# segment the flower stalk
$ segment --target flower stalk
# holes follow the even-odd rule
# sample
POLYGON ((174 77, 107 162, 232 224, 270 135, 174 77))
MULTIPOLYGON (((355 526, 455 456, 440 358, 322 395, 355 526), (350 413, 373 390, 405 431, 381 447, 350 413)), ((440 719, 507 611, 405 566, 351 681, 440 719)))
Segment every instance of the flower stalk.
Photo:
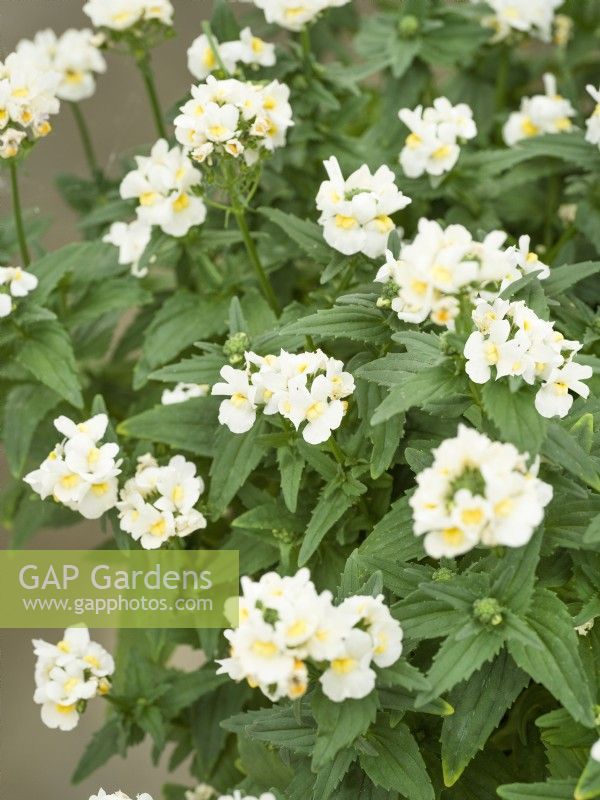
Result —
POLYGON ((9 164, 11 179, 11 184, 13 211, 15 225, 22 263, 26 268, 31 262, 26 236, 21 205, 19 186, 18 181, 17 164, 15 158, 10 158, 9 164))
POLYGON ((87 164, 93 179, 99 188, 103 184, 104 178, 103 172, 98 163, 88 125, 78 103, 74 102, 69 103, 78 130, 87 164))

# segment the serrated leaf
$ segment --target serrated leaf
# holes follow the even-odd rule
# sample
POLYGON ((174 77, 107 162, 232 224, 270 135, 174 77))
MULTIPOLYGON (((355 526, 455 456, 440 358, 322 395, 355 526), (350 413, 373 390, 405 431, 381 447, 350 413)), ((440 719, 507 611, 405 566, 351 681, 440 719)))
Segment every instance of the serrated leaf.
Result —
POLYGON ((600 762, 597 761, 590 757, 577 783, 574 795, 575 800, 591 800, 600 796, 600 762))
POLYGON ((541 453, 559 466, 567 470, 583 481, 592 488, 600 492, 600 475, 597 461, 583 449, 575 437, 566 430, 558 423, 550 422, 547 436, 541 453))
POLYGON ((523 386, 518 392, 511 392, 507 381, 488 381, 484 386, 481 393, 485 412, 498 429, 502 440, 514 444, 520 452, 534 455, 538 453, 546 435, 547 427, 547 420, 539 414, 535 407, 533 393, 523 386))
POLYGON ((261 422, 257 422, 250 431, 244 434, 233 434, 226 427, 222 426, 215 436, 213 431, 214 450, 215 454, 210 470, 211 482, 209 497, 209 501, 215 516, 220 516, 225 508, 261 461, 267 449, 257 441, 265 428, 261 422))
POLYGON ((574 627, 572 618, 564 604, 551 592, 545 589, 538 589, 535 593, 530 612, 525 621, 537 638, 539 648, 526 647, 520 640, 509 638, 508 649, 520 668, 524 670, 536 681, 546 687, 576 720, 587 726, 594 726, 593 702, 583 665, 578 650, 578 639, 574 627))
POLYGON ((381 725, 369 735, 368 740, 375 750, 375 755, 360 755, 360 764, 372 781, 377 785, 388 791, 395 791, 412 800, 434 800, 434 791, 417 743, 406 725, 400 724, 393 728, 381 725))
POLYGON ((98 241, 93 242, 74 242, 47 254, 32 263, 29 268, 38 278, 39 283, 35 291, 35 301, 43 305, 64 274, 73 273, 73 281, 79 284, 101 280, 124 271, 124 267, 118 264, 118 250, 114 246, 98 241))
POLYGON ((93 736, 86 748, 77 766, 72 778, 73 783, 79 783, 108 761, 111 757, 119 752, 121 747, 121 733, 120 724, 117 717, 111 717, 93 736))
POLYGON ((183 403, 162 406, 157 406, 125 420, 118 425, 117 432, 122 435, 143 440, 165 444, 177 450, 181 449, 202 456, 211 456, 215 443, 215 431, 218 402, 217 398, 207 397, 189 399, 183 403))
POLYGON ((276 225, 308 255, 321 264, 326 265, 331 261, 333 253, 324 241, 321 227, 312 221, 302 219, 292 214, 286 213, 278 209, 264 207, 259 209, 260 213, 276 225))
POLYGON ((445 786, 454 785, 466 767, 479 750, 483 749, 486 741, 497 726, 520 692, 529 683, 529 676, 516 666, 506 651, 502 651, 493 662, 485 664, 465 682, 458 685, 450 696, 450 700, 455 710, 453 715, 444 719, 441 738, 441 752, 445 786))
POLYGON ((16 356, 16 360, 36 378, 77 408, 83 407, 83 399, 78 378, 76 362, 70 337, 62 326, 57 322, 43 322, 28 330, 21 348, 16 356))
POLYGON ((290 447, 280 447, 277 451, 277 461, 280 473, 282 494, 287 508, 292 512, 296 511, 298 496, 299 491, 305 464, 304 458, 296 448, 290 447))
POLYGON ((468 679, 472 673, 496 655, 502 646, 504 637, 500 631, 482 627, 475 635, 460 640, 450 636, 442 644, 435 656, 427 677, 431 687, 429 691, 421 693, 417 699, 417 706, 424 704, 446 692, 458 683, 468 679))
POLYGON ((60 399, 57 393, 38 384, 23 384, 12 389, 6 398, 4 409, 3 440, 4 449, 11 473, 15 477, 20 477, 23 472, 35 432, 42 419, 59 403, 60 399))
POLYGON ((505 785, 498 787, 498 796, 504 800, 573 800, 573 794, 575 787, 575 782, 568 780, 557 780, 543 783, 517 783, 505 785))
POLYGON ((550 297, 557 295, 563 292, 579 282, 593 275, 600 273, 600 262, 596 261, 587 261, 574 264, 552 267, 550 275, 544 282, 543 287, 546 294, 550 297))
POLYGON ((385 400, 380 404, 372 418, 371 424, 376 425, 386 421, 395 415, 408 411, 411 407, 421 405, 426 407, 436 400, 447 400, 451 397, 465 395, 466 383, 464 376, 455 374, 453 364, 446 363, 428 368, 415 374, 408 375, 402 384, 392 388, 385 400))
POLYGON ((363 343, 380 344, 389 339, 389 329, 383 317, 376 307, 368 308, 363 305, 336 305, 329 309, 322 309, 311 315, 302 318, 286 326, 283 330, 283 334, 297 334, 310 335, 320 339, 349 339, 363 343))
POLYGON ((353 743, 356 738, 365 734, 376 717, 378 706, 377 692, 372 692, 364 698, 357 700, 350 699, 340 703, 331 701, 320 692, 313 696, 311 706, 317 725, 317 737, 312 759, 312 771, 317 771, 333 760, 339 752, 353 743))
POLYGON ((338 481, 328 485, 321 494, 312 514, 304 536, 298 557, 298 565, 302 566, 306 564, 315 552, 326 534, 333 526, 353 504, 354 498, 345 493, 343 487, 338 481))

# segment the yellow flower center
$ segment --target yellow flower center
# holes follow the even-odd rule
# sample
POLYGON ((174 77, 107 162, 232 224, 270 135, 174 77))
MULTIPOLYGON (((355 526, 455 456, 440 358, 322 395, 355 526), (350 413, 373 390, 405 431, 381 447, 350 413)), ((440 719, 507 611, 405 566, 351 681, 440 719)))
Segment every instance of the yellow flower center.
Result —
POLYGON ((204 51, 202 57, 202 62, 205 68, 209 69, 213 69, 216 65, 217 61, 213 50, 208 46, 204 51))
POLYGON ((464 509, 461 513, 461 518, 462 522, 466 525, 478 525, 482 523, 484 519, 484 511, 480 508, 475 507, 464 509))
POLYGON ((346 230, 351 230, 358 227, 358 222, 355 217, 338 214, 335 217, 335 223, 337 227, 346 230))
POLYGON ((393 229, 394 225, 390 217, 386 215, 380 215, 375 217, 374 221, 376 225, 377 229, 380 233, 386 233, 393 229))
POLYGON ((445 542, 451 545, 460 545, 464 538, 464 533, 460 528, 456 527, 450 527, 442 530, 442 537, 445 542))
POLYGON ((158 196, 157 192, 151 191, 147 191, 142 193, 139 197, 139 201, 140 205, 145 206, 149 206, 153 204, 156 200, 158 196))
POLYGON ((441 160, 448 157, 451 153, 451 149, 450 145, 446 144, 438 148, 432 153, 432 157, 436 160, 441 160))
POLYGON ((184 497, 184 491, 182 486, 178 484, 173 489, 171 496, 172 500, 175 504, 180 504, 184 497))
POLYGON ((351 673, 355 669, 356 665, 356 660, 348 657, 343 658, 335 659, 331 662, 331 667, 335 673, 341 675, 345 675, 351 673))
POLYGON ((499 352, 498 348, 494 343, 489 342, 484 345, 484 353, 487 360, 489 364, 496 364, 499 359, 499 352))
POLYGON ((149 529, 152 536, 161 537, 165 534, 166 528, 166 522, 162 517, 161 519, 152 524, 149 529))
POLYGON ((514 504, 513 500, 510 498, 505 498, 494 505, 494 512, 497 516, 504 517, 508 516, 511 512, 513 508, 514 504))
POLYGON ((252 644, 252 651, 257 655, 261 657, 268 658, 272 657, 278 652, 278 648, 273 642, 267 641, 262 641, 258 640, 252 644))
POLYGON ((107 482, 100 482, 102 483, 92 484, 91 490, 94 495, 99 497, 102 496, 108 492, 110 488, 110 484, 107 482))
POLYGON ((248 399, 244 393, 240 392, 235 392, 231 397, 231 401, 233 405, 239 408, 243 406, 247 403, 248 399))
POLYGON ((413 132, 406 137, 405 143, 407 147, 414 149, 418 148, 422 142, 422 138, 417 134, 413 132))
POLYGON ((287 635, 294 638, 305 634, 307 630, 307 623, 303 620, 298 620, 288 627, 287 631, 287 635))
POLYGON ((540 131, 539 127, 533 123, 533 122, 528 116, 521 122, 521 131, 526 137, 530 137, 538 135, 540 131))
POLYGON ((178 213, 183 211, 189 207, 190 201, 188 195, 182 193, 173 201, 172 206, 173 210, 178 213))
POLYGON ((562 381, 558 381, 554 383, 554 390, 557 395, 563 396, 568 393, 568 384, 562 381))
POLYGON ((306 417, 309 422, 312 422, 316 420, 323 414, 325 410, 325 405, 321 402, 316 402, 311 404, 306 411, 306 417))
POLYGON ((79 484, 81 479, 77 474, 71 473, 61 477, 60 482, 65 489, 69 489, 73 488, 79 484))

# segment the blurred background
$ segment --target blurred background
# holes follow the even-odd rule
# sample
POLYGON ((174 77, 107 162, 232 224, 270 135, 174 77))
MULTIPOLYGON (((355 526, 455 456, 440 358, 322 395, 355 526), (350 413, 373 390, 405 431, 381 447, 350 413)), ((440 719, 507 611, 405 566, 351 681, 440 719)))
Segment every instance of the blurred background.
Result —
MULTIPOLYGON (((145 744, 131 750, 126 761, 114 757, 91 778, 73 788, 69 780, 88 740, 101 725, 106 705, 100 701, 92 702, 76 730, 68 733, 49 730, 40 722, 39 707, 32 702, 34 659, 31 644, 32 636, 58 642, 61 631, 0 631, 0 799, 9 800, 86 800, 101 787, 109 791, 121 789, 134 797, 139 792, 148 792, 158 800, 162 784, 168 779, 165 765, 151 766, 150 747, 145 744)), ((99 76, 97 94, 80 104, 90 126, 99 159, 109 173, 116 168, 116 152, 155 141, 155 132, 139 74, 132 62, 123 56, 109 53, 107 74, 99 76)), ((43 241, 49 250, 79 238, 75 215, 62 201, 53 184, 56 173, 68 172, 87 177, 87 169, 70 109, 64 104, 60 114, 53 119, 53 133, 38 146, 20 170, 24 206, 54 220, 43 241)), ((201 31, 201 21, 210 15, 211 0, 174 0, 177 36, 154 51, 155 76, 163 109, 169 107, 187 92, 192 79, 186 68, 186 48, 201 31)), ((83 0, 0 0, 0 58, 9 53, 21 38, 32 38, 36 31, 50 27, 60 34, 69 27, 82 28, 90 25, 82 10, 83 0)), ((29 542, 28 547, 88 549, 95 546, 103 537, 97 524, 88 523, 67 529, 43 531, 29 542)), ((1 172, 0 177, 0 215, 10 214, 8 187, 1 172)), ((112 650, 114 636, 112 631, 96 631, 93 637, 112 650)), ((186 766, 168 777, 170 781, 190 784, 186 766)), ((5 482, 7 471, 0 452, 0 487, 5 482)), ((7 547, 8 532, 0 531, 0 546, 7 547)), ((194 667, 184 657, 180 666, 194 667)))

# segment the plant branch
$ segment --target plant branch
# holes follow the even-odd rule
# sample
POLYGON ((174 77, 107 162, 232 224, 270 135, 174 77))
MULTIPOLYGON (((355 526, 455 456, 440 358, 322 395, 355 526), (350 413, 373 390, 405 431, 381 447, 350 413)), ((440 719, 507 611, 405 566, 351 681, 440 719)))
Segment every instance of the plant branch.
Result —
POLYGON ((93 179, 99 187, 102 185, 104 177, 97 160, 89 130, 83 114, 77 102, 69 102, 78 129, 87 163, 93 179))
POLYGON ((20 197, 17 170, 17 164, 14 158, 10 158, 9 163, 11 178, 11 183, 13 210, 14 219, 18 242, 22 261, 24 267, 30 266, 30 256, 27 243, 23 218, 20 197))

